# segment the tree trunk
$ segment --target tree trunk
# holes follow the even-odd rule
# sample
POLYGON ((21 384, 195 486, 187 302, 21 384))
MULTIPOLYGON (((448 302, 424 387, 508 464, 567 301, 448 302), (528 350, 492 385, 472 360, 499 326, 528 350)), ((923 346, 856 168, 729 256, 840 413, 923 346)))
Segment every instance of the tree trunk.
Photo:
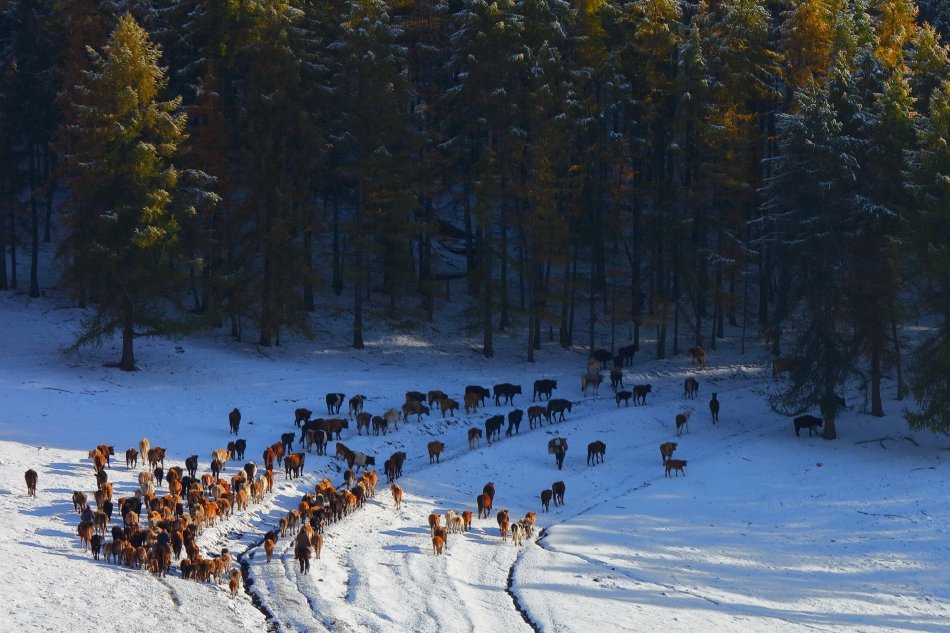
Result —
POLYGON ((134 355, 134 308, 130 300, 127 297, 122 300, 124 308, 122 334, 122 353, 118 368, 123 371, 136 371, 134 355))
POLYGON ((306 274, 303 286, 303 295, 304 309, 308 312, 313 312, 315 309, 314 288, 313 283, 314 278, 313 257, 313 228, 314 218, 312 213, 308 223, 304 229, 303 244, 303 255, 305 262, 305 266, 306 274))
MULTIPOLYGON (((332 287, 336 296, 341 296, 343 287, 342 274, 342 261, 340 233, 340 215, 337 197, 333 195, 332 206, 332 232, 333 236, 332 245, 332 287)), ((324 194, 324 207, 326 205, 328 194, 324 194)))
POLYGON ((881 362, 883 343, 883 333, 876 332, 872 334, 870 362, 871 394, 871 415, 877 417, 884 417, 881 395, 881 383, 882 377, 881 362))
POLYGON ((897 322, 892 305, 891 314, 891 332, 894 346, 895 362, 895 366, 897 378, 897 393, 896 400, 902 401, 906 392, 906 387, 904 383, 902 368, 902 358, 897 328, 897 322))
POLYGON ((510 320, 508 298, 508 243, 507 226, 503 220, 501 226, 500 271, 500 314, 499 329, 503 332, 507 330, 510 325, 510 320))
POLYGON ((39 160, 39 156, 37 155, 31 157, 31 172, 30 176, 31 184, 30 207, 31 240, 30 251, 30 280, 29 297, 36 298, 40 296, 38 281, 38 262, 39 240, 39 213, 37 197, 38 180, 34 163, 39 160))
POLYGON ((835 418, 831 417, 825 417, 823 422, 824 428, 823 439, 829 440, 833 440, 837 439, 837 436, 835 424, 835 418))

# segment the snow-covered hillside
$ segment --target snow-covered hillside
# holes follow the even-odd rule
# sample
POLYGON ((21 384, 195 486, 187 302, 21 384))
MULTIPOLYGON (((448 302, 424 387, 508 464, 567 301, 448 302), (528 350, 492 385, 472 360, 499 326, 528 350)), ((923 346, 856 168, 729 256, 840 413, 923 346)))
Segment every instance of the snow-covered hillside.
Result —
POLYGON ((497 340, 498 357, 486 361, 465 338, 393 336, 371 340, 361 353, 325 339, 265 349, 221 339, 142 340, 135 351, 142 371, 126 374, 101 366, 119 356, 114 348, 63 357, 82 313, 49 300, 0 296, 0 507, 0 588, 3 630, 384 631, 815 631, 947 631, 950 620, 950 489, 946 476, 947 438, 908 431, 897 402, 885 401, 888 418, 872 419, 853 405, 838 422, 838 441, 794 434, 791 422, 769 411, 764 396, 773 386, 763 349, 740 356, 729 339, 700 372, 684 356, 652 362, 641 353, 624 373, 625 384, 652 384, 645 406, 617 406, 605 380, 598 396, 581 396, 579 378, 586 365, 584 353, 546 348, 533 365, 520 360, 521 341, 497 340), (199 544, 207 557, 229 548, 248 574, 244 590, 233 600, 225 587, 182 580, 177 566, 167 578, 93 559, 80 545, 70 494, 96 488, 88 450, 101 443, 115 445, 117 456, 108 472, 119 497, 134 493, 138 469, 127 470, 121 454, 144 437, 168 450, 167 467, 198 453, 201 473, 208 471, 210 452, 228 442, 228 411, 241 409, 249 459, 261 463, 261 452, 293 426, 293 410, 303 405, 325 416, 324 393, 367 394, 366 409, 375 414, 402 404, 406 390, 442 389, 459 401, 466 385, 520 384, 515 407, 529 407, 534 379, 558 379, 555 395, 575 402, 565 421, 530 429, 526 419, 517 435, 469 451, 465 431, 511 406, 494 406, 443 420, 437 411, 384 436, 357 436, 353 425, 342 434, 345 445, 384 460, 397 449, 409 454, 400 483, 407 497, 397 512, 384 480, 367 506, 326 529, 324 550, 307 577, 298 573, 289 537, 280 539, 273 562, 266 563, 261 539, 324 476, 341 485, 342 465, 332 457, 307 456, 304 478, 288 481, 280 471, 274 493, 201 533, 199 544), (514 519, 535 510, 539 529, 525 546, 502 543, 494 516, 475 520, 471 532, 450 536, 445 556, 433 555, 426 517, 432 512, 475 510, 475 497, 490 480, 497 490, 493 509, 508 509, 514 519), (665 478, 658 445, 678 441, 675 457, 688 460, 684 476, 665 478), (558 479, 566 483, 565 504, 542 513, 538 494, 558 479), (571 442, 563 470, 558 470, 546 444, 557 433, 571 442), (586 463, 587 443, 606 442, 606 460, 594 467, 586 463), (425 445, 435 438, 447 444, 440 464, 430 465, 425 445), (39 473, 38 496, 27 497, 23 474, 30 467, 39 473), (700 380, 699 398, 685 400, 681 384, 690 374, 700 380), (688 433, 675 437, 674 416, 693 408, 688 433), (706 403, 714 391, 722 403, 721 421, 713 426, 706 403))

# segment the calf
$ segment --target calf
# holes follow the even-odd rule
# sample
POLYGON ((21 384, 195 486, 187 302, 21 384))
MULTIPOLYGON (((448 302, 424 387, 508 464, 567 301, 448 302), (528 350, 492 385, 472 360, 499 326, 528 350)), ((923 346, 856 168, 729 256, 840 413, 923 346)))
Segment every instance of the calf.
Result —
POLYGON ((551 399, 552 391, 557 388, 557 381, 549 379, 542 379, 534 381, 534 389, 532 401, 535 401, 536 397, 539 400, 541 395, 547 395, 549 400, 551 399))
POLYGON ((390 486, 396 510, 400 511, 403 497, 403 492, 402 488, 395 483, 392 483, 390 486))
POLYGON ((544 512, 548 512, 550 502, 553 496, 553 493, 551 489, 546 489, 541 491, 540 496, 541 504, 544 512))
POLYGON ((470 450, 476 448, 480 445, 480 440, 482 436, 482 430, 479 428, 473 428, 468 429, 468 442, 470 450))
POLYGON ((499 439, 500 429, 504 421, 504 415, 496 415, 486 419, 485 424, 486 439, 488 444, 490 445, 493 437, 497 440, 499 439))
POLYGON ((440 457, 441 453, 444 449, 444 444, 440 441, 430 441, 427 446, 430 462, 430 464, 440 462, 440 457))
POLYGON ((599 440, 590 443, 588 447, 588 452, 587 461, 588 465, 595 465, 598 461, 603 462, 606 448, 605 443, 599 440))
POLYGON ((622 400, 625 404, 625 406, 629 406, 629 401, 633 394, 630 391, 623 390, 616 392, 615 398, 618 409, 622 400))
POLYGON ((669 477, 671 472, 672 471, 676 471, 676 477, 680 472, 685 476, 684 468, 687 464, 687 460, 675 459, 668 459, 665 463, 665 477, 669 477))
POLYGON ((469 414, 471 409, 471 412, 477 412, 478 405, 481 399, 480 395, 475 393, 466 393, 463 398, 466 414, 469 414))
POLYGON ((524 413, 523 410, 517 409, 508 413, 508 426, 506 430, 506 436, 511 436, 513 429, 515 434, 519 433, 520 424, 523 418, 524 413))
POLYGON ((430 390, 427 394, 427 403, 431 408, 434 404, 438 404, 444 399, 449 398, 447 394, 440 390, 430 390))
POLYGON ((516 394, 521 394, 522 390, 520 386, 509 383, 504 383, 493 386, 493 390, 496 405, 500 405, 499 400, 503 396, 505 399, 505 404, 513 404, 513 399, 516 394))
MULTIPOLYGON (((370 413, 362 411, 356 414, 356 426, 358 431, 358 435, 362 435, 362 430, 365 428, 369 436, 373 417, 370 413)), ((382 420, 384 419, 380 418, 378 419, 382 420)))
POLYGON ((352 417, 357 415, 363 411, 366 396, 359 394, 350 398, 349 401, 348 417, 352 417))
POLYGON ((697 395, 699 387, 699 383, 695 378, 691 377, 687 377, 684 381, 684 398, 693 398, 697 395))
POLYGON ((127 468, 130 469, 137 466, 138 456, 139 454, 136 448, 130 448, 125 452, 127 468))
POLYGON ((794 418, 794 425, 796 436, 799 436, 801 429, 807 428, 809 432, 809 436, 811 436, 813 431, 817 433, 817 428, 823 426, 823 420, 818 417, 810 415, 805 415, 794 418))
POLYGON ((676 415, 675 420, 676 428, 676 432, 677 436, 681 435, 684 428, 688 434, 688 422, 690 418, 691 414, 691 410, 687 410, 676 415))
POLYGON ((546 413, 546 408, 542 406, 532 406, 528 408, 528 415, 530 428, 533 429, 536 421, 540 426, 542 426, 542 419, 546 413))
POLYGON ((611 369, 610 374, 611 389, 616 393, 619 388, 623 387, 623 370, 619 367, 615 367, 611 369))
POLYGON ((633 388, 634 404, 640 404, 645 405, 646 395, 652 392, 652 385, 647 384, 645 385, 635 385, 633 388))
POLYGON ((372 425, 373 433, 376 437, 381 433, 384 435, 386 435, 388 431, 388 424, 385 418, 381 416, 372 416, 372 425))

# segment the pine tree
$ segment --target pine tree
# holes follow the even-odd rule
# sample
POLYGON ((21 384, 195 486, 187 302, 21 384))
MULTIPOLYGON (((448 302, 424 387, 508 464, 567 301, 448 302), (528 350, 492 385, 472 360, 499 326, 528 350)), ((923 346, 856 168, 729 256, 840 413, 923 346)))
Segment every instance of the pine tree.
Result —
MULTIPOLYGON (((134 337, 168 331, 171 324, 169 302, 175 303, 179 295, 178 273, 181 268, 175 242, 182 224, 194 215, 195 209, 176 197, 181 175, 173 163, 182 141, 185 121, 179 109, 180 100, 160 101, 166 77, 158 64, 161 53, 131 16, 124 15, 101 52, 92 52, 92 69, 86 72, 69 105, 71 114, 64 155, 68 164, 68 183, 73 194, 68 217, 70 231, 59 252, 65 268, 64 281, 69 289, 80 294, 95 287, 95 303, 74 346, 102 343, 106 337, 118 331, 123 342, 119 369, 135 370, 134 337)), ((215 197, 195 192, 192 200, 211 203, 215 197)))

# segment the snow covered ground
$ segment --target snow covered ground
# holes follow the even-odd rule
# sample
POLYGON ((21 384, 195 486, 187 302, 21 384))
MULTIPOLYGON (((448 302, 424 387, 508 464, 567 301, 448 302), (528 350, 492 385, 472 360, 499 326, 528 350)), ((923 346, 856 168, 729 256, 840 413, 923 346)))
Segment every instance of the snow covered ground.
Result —
POLYGON ((769 411, 764 398, 773 385, 762 345, 741 356, 732 340, 710 355, 709 368, 697 372, 685 355, 659 362, 639 353, 624 382, 654 386, 645 406, 617 407, 605 380, 598 396, 582 397, 578 378, 585 367, 585 354, 546 347, 533 365, 521 360, 522 342, 499 339, 496 359, 479 357, 471 340, 430 333, 429 339, 395 335, 369 341, 362 353, 346 348, 347 335, 265 349, 225 337, 138 341, 139 372, 125 373, 102 366, 119 358, 115 346, 64 357, 59 350, 70 342, 82 312, 50 298, 35 300, 7 293, 0 297, 0 612, 4 630, 363 631, 903 631, 950 631, 950 487, 946 473, 948 438, 908 431, 895 401, 884 402, 889 416, 878 420, 862 414, 859 394, 848 394, 852 406, 838 422, 838 441, 795 435, 790 421, 769 411), (343 471, 334 458, 308 455, 304 478, 287 482, 280 471, 274 493, 202 533, 199 542, 206 557, 229 547, 248 571, 246 590, 233 600, 225 587, 182 580, 177 567, 166 578, 92 559, 77 539, 71 491, 96 488, 88 450, 101 443, 115 445, 117 456, 108 472, 119 497, 134 493, 138 469, 126 470, 122 453, 144 437, 168 450, 168 467, 197 452, 202 473, 209 469, 210 452, 228 443, 228 411, 239 407, 250 460, 260 463, 263 449, 293 427, 293 410, 303 405, 325 416, 324 393, 367 394, 366 409, 376 415, 403 402, 406 390, 442 389, 460 401, 465 385, 521 384, 515 407, 530 406, 532 382, 537 378, 558 379, 557 396, 576 403, 565 421, 530 430, 526 419, 517 435, 469 451, 465 431, 512 407, 491 404, 473 415, 442 419, 438 412, 383 436, 358 436, 352 427, 342 434, 345 445, 384 460, 397 449, 409 454, 400 483, 407 495, 401 511, 396 512, 383 475, 377 495, 362 509, 327 529, 323 553, 308 576, 299 576, 288 538, 279 540, 274 561, 266 563, 261 539, 323 476, 340 485, 343 471), (475 510, 475 497, 489 480, 497 487, 494 509, 508 508, 514 519, 536 510, 538 530, 522 548, 501 541, 495 518, 475 520, 472 532, 450 536, 445 556, 433 556, 426 518, 432 512, 475 510), (675 457, 688 460, 684 476, 665 478, 657 445, 670 439, 679 443, 675 457), (557 479, 566 482, 566 504, 543 514, 537 495, 557 479), (571 442, 563 470, 558 471, 546 443, 557 433, 571 442), (604 464, 586 465, 586 445, 600 439, 608 446, 604 464), (436 438, 447 444, 440 464, 430 465, 425 444, 436 438), (39 472, 38 497, 27 497, 23 474, 30 467, 39 472), (681 383, 691 374, 701 382, 698 399, 684 400, 681 383), (675 437, 674 415, 692 407, 689 432, 675 437), (722 403, 721 422, 712 425, 706 403, 714 391, 722 403))

